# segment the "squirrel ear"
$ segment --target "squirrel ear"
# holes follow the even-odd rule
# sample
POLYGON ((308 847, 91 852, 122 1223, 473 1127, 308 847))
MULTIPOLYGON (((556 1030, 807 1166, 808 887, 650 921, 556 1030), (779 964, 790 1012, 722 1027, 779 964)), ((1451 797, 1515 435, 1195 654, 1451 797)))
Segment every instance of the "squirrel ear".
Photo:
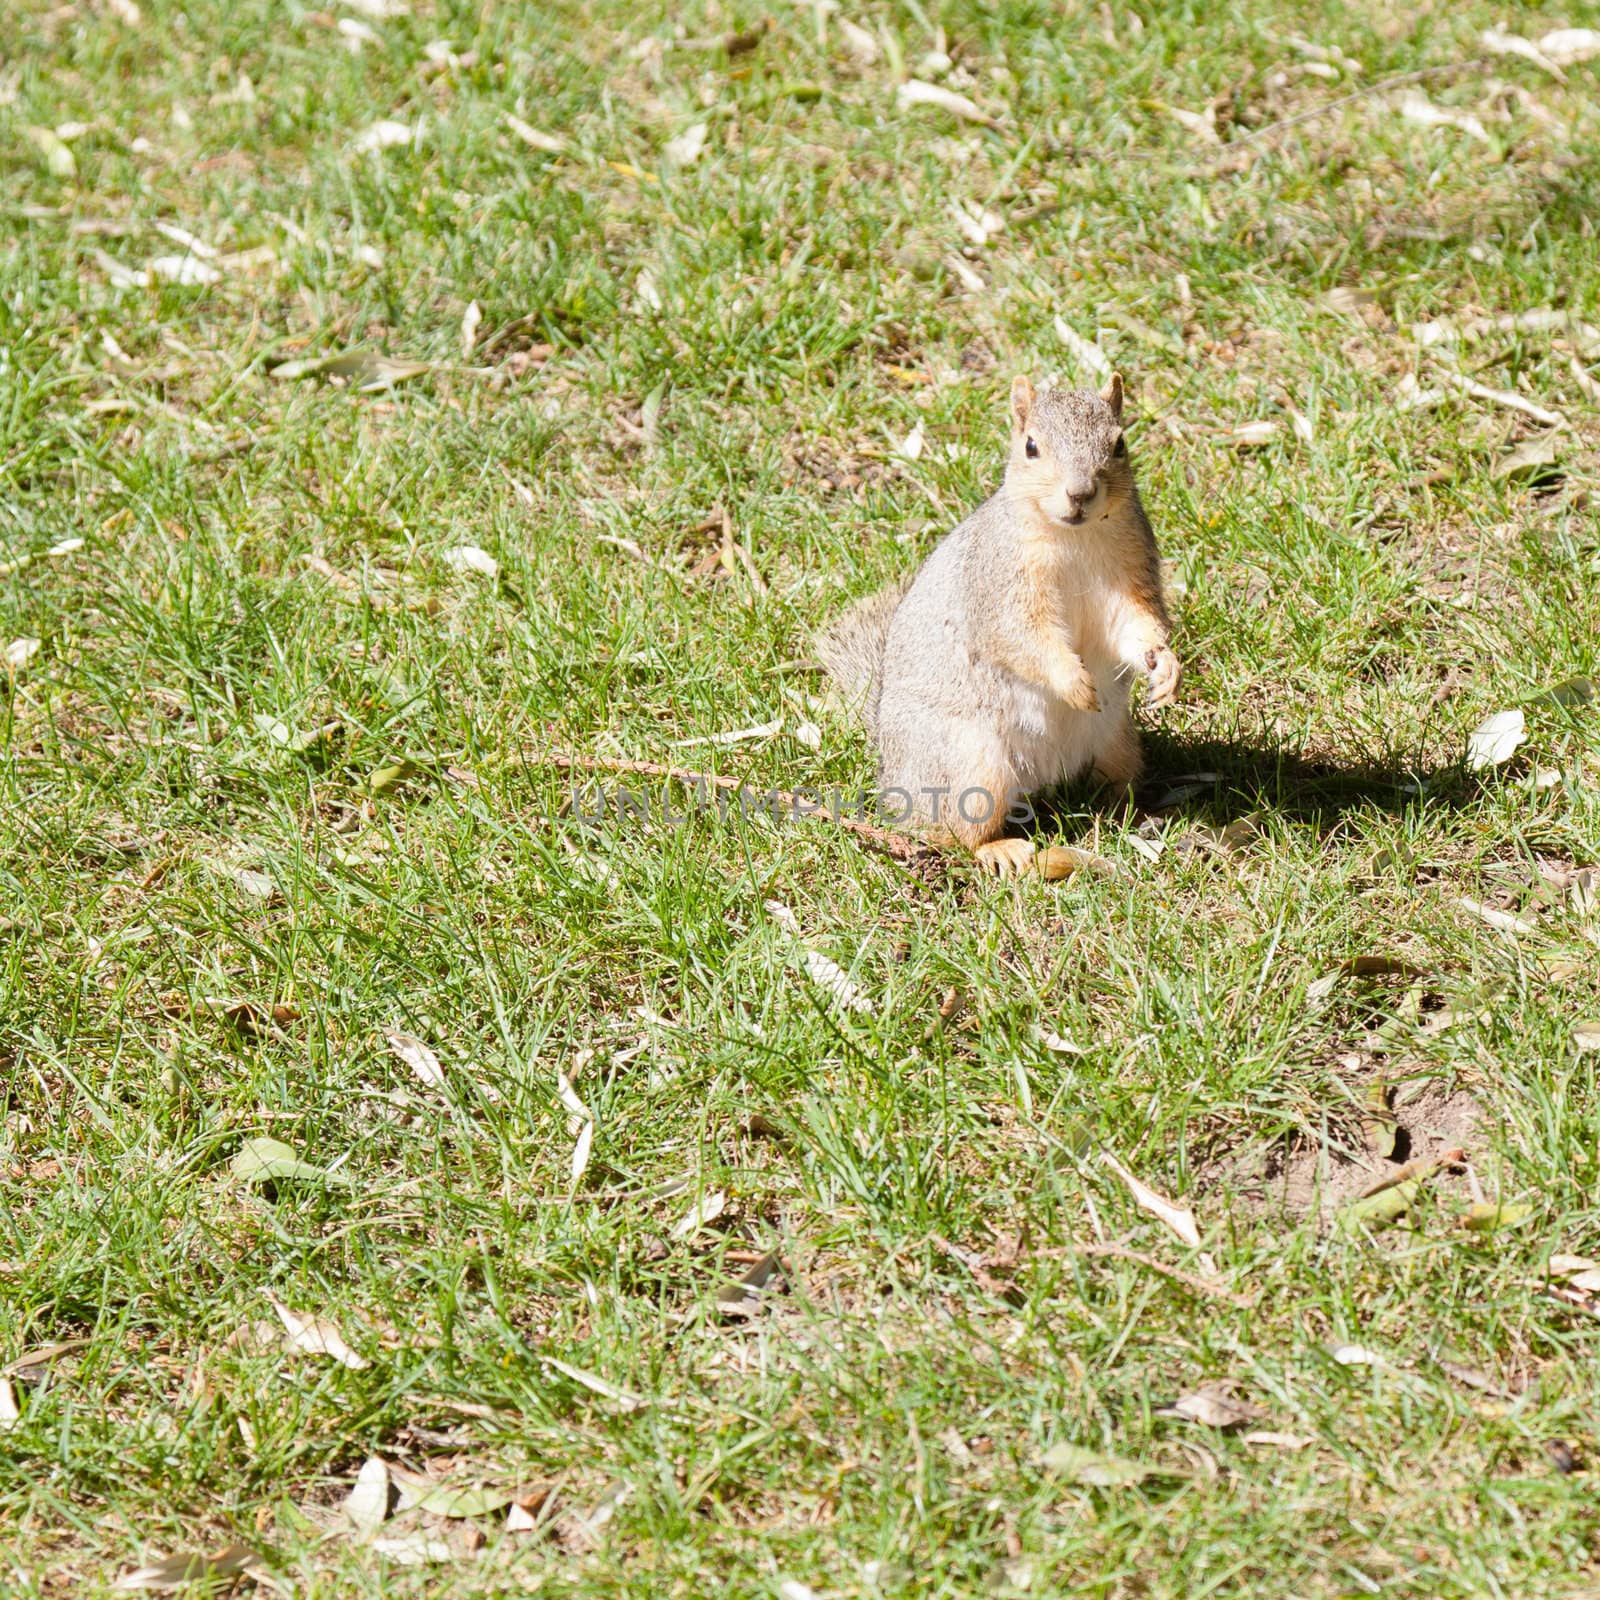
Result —
POLYGON ((1034 388, 1027 375, 1019 374, 1014 379, 1011 387, 1010 402, 1014 426, 1019 430, 1025 427, 1035 398, 1034 388))
POLYGON ((1100 392, 1101 398, 1110 408, 1116 418, 1120 421, 1123 402, 1123 380, 1119 373, 1114 372, 1100 392))

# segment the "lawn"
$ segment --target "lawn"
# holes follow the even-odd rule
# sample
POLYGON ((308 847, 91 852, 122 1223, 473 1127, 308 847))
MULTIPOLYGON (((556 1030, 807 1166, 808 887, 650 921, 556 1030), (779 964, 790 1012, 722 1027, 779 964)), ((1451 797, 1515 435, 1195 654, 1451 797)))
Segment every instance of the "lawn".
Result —
POLYGON ((9 0, 0 36, 0 1597, 102 1596, 119 1581, 308 1596, 1594 1596, 1600 1589, 1600 1002, 1600 519, 1600 36, 1600 9, 1352 5, 720 4, 9 0), (870 786, 872 753, 814 664, 811 632, 848 600, 909 570, 998 481, 1011 375, 1093 384, 1125 375, 1131 450, 1164 555, 1185 688, 1147 727, 1149 774, 1134 799, 1086 787, 1055 796, 1039 835, 1095 858, 1061 883, 994 882, 969 865, 611 769, 575 786, 554 755, 715 773, 764 792, 870 786))

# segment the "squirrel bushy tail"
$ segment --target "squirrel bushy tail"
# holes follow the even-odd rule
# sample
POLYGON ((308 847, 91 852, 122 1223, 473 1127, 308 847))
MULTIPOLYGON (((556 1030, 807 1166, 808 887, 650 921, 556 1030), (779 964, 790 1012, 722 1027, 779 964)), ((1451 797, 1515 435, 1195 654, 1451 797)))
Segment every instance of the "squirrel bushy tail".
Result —
POLYGON ((822 664, 852 706, 861 709, 869 733, 874 735, 881 673, 891 621, 912 580, 907 577, 855 602, 831 621, 815 638, 814 647, 822 664))

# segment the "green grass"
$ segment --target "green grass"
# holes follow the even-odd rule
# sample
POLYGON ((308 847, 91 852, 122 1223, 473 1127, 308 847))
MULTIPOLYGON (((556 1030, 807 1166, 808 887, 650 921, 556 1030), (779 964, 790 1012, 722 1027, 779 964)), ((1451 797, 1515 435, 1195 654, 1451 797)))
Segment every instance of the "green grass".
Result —
MULTIPOLYGON (((1477 774, 1461 758, 1480 719, 1598 666, 1600 417, 1570 363, 1600 360, 1592 329, 1503 330, 1420 350, 1411 324, 1559 307, 1600 323, 1600 67, 1495 58, 1274 126, 1392 76, 1476 60, 1491 5, 1151 7, 963 3, 846 8, 879 42, 869 65, 809 6, 778 7, 755 49, 717 46, 760 7, 417 3, 347 50, 335 7, 144 0, 138 28, 109 6, 21 0, 0 50, 0 639, 41 645, 0 687, 0 1363, 57 1340, 74 1347, 11 1380, 21 1417, 0 1433, 0 1595, 96 1596, 143 1561, 245 1541, 301 1595, 903 1595, 1576 1596, 1598 1585, 1596 1311, 1545 1292, 1547 1259, 1600 1244, 1595 1064, 1572 1030, 1600 1016, 1594 921, 1569 879, 1600 853, 1600 727, 1594 706, 1534 706, 1516 758, 1477 774), (549 750, 687 764, 787 788, 868 782, 870 754, 806 660, 808 631, 846 599, 910 567, 997 479, 1011 372, 1079 378, 1058 315, 1128 375, 1135 461, 1171 573, 1186 691, 1150 734, 1151 784, 1137 809, 1082 791, 1063 796, 1050 828, 1121 869, 1044 889, 909 871, 825 825, 568 816, 549 750), (1319 1161, 1347 1195, 1370 1084, 1389 1082, 1416 1152, 1447 1142, 1425 1107, 1475 1105, 1467 1174, 1441 1176, 1398 1230, 1346 1235, 1307 1196, 1319 1161), (453 1560, 407 1568, 341 1530, 334 1510, 368 1455, 457 1483, 518 1490, 545 1526, 398 1513, 380 1537, 444 1539, 453 1560), (1554 473, 1496 477, 1495 462, 1539 425, 1495 403, 1397 407, 1407 374, 1429 390, 1446 363, 1563 414, 1554 473), (1156 1415, 1178 1393, 1227 1379, 1296 1450, 1156 1415), (272 368, 353 348, 429 367, 373 393, 272 368), (215 282, 116 287, 114 270, 184 253, 163 224, 228 255, 215 282), (894 97, 936 47, 997 132, 894 97), (284 1349, 270 1298, 337 1323, 365 1367, 284 1349), (1041 1463, 1061 1443, 1138 1460, 1164 1475, 1101 1488, 1041 1463), (250 1187, 230 1163, 263 1136, 338 1177, 250 1187), (1203 1253, 1136 1206, 1100 1150, 1196 1212, 1203 1253), (871 1011, 836 1010, 769 900, 861 988, 871 1011), (754 1316, 724 1317, 716 1293, 770 1249, 782 1265, 754 1316), (575 1191, 563 1072, 594 1118, 592 1155, 575 1191), (1488 1236, 1461 1226, 1473 1185, 1529 1214, 1488 1236), (1129 1259, 1068 1249, 1106 1242, 1225 1285, 1248 1309, 1129 1259), (1312 986, 1353 955, 1393 956, 1422 973, 1312 986), (387 1028, 424 1039, 447 1078, 432 1088, 387 1049, 387 1028), (1400 116, 1408 92, 1481 119, 1485 137, 1400 116), (709 569, 722 509, 761 580, 709 569), (952 202, 1005 220, 985 248, 964 243, 952 202), (1222 150, 1167 113, 1215 103, 1222 150), (352 147, 386 117, 416 136, 376 155, 352 147), (731 746, 678 743, 782 719, 781 733, 731 746), (1196 848, 1197 831, 1250 817, 1237 849, 1196 848), (664 146, 703 120, 705 153, 677 168, 664 146), (510 131, 506 112, 570 142, 550 155, 510 131), (1489 928, 1460 898, 1516 914, 1529 932, 1489 928), (464 544, 494 555, 498 578, 451 566, 464 544), (1247 451, 1231 430, 1267 419, 1278 435, 1247 451), (1377 297, 1343 314, 1321 298, 1341 286, 1377 297), (1322 76, 1296 38, 1345 53, 1322 76), (1176 779, 1213 776, 1147 821, 1176 779), (549 1359, 643 1400, 632 1410, 549 1359)), ((1600 10, 1515 15, 1528 37, 1600 10)))

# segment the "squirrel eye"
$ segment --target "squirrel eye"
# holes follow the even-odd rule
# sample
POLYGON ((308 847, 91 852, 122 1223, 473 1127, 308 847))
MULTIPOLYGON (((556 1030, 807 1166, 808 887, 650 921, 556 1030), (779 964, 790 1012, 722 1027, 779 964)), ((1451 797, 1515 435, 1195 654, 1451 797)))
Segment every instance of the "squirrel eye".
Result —
POLYGON ((1030 459, 1036 459, 1039 455, 1039 450, 1034 440, 1030 436, 1025 443, 1025 455, 1030 459))
POLYGON ((1127 449, 1124 435, 1119 435, 1114 448, 1114 455, 1118 458, 1124 458, 1127 454, 1127 449))

